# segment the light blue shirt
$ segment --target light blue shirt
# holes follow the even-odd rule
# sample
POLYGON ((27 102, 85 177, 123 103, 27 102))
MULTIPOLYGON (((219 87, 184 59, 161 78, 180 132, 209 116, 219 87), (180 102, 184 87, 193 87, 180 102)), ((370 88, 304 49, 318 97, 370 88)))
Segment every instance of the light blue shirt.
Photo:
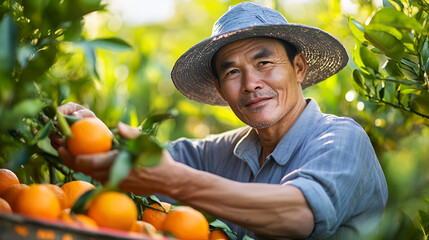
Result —
MULTIPOLYGON (((235 181, 255 183, 286 184, 292 185, 300 189, 304 195, 314 215, 315 227, 313 232, 308 239, 356 239, 358 234, 362 236, 369 231, 373 231, 377 226, 383 213, 388 194, 385 178, 367 134, 356 122, 351 119, 322 113, 314 99, 307 99, 308 104, 299 118, 270 155, 266 159, 264 164, 261 168, 258 161, 261 151, 261 147, 256 132, 248 126, 217 135, 211 135, 202 140, 195 140, 182 138, 170 143, 172 157, 177 161, 184 163, 196 169, 209 172, 235 181)), ((233 231, 237 232, 240 240, 244 234, 255 236, 251 232, 233 224, 228 223, 233 231)))

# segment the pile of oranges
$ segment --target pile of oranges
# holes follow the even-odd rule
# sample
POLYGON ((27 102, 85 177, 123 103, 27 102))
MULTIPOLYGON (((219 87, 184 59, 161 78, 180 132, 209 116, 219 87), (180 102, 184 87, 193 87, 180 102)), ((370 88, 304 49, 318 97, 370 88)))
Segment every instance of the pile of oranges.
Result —
POLYGON ((180 206, 174 207, 165 202, 152 204, 144 210, 140 221, 138 217, 137 208, 133 200, 124 193, 113 191, 104 191, 97 195, 91 201, 85 214, 73 214, 70 209, 79 198, 86 192, 96 187, 90 183, 79 180, 72 181, 59 186, 51 184, 22 184, 14 173, 7 169, 0 169, 0 214, 19 214, 24 216, 41 220, 56 221, 66 225, 97 231, 103 228, 110 228, 123 231, 134 236, 149 236, 153 239, 163 239, 165 235, 187 240, 216 240, 228 239, 225 233, 219 230, 210 231, 208 222, 202 213, 188 206, 180 206))

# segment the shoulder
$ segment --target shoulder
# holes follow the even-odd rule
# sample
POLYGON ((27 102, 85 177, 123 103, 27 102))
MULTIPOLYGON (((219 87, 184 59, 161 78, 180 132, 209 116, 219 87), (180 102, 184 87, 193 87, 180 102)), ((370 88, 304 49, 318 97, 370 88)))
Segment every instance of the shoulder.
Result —
POLYGON ((355 121, 351 118, 347 117, 340 117, 330 114, 323 114, 319 121, 315 124, 313 134, 317 136, 328 134, 332 135, 332 137, 337 138, 341 138, 360 137, 364 139, 369 140, 369 139, 364 129, 355 121))

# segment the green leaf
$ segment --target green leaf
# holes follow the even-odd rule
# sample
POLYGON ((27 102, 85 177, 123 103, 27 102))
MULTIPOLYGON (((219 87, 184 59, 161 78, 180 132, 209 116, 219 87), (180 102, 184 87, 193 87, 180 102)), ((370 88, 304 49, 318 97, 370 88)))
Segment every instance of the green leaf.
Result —
POLYGON ((30 158, 30 152, 27 146, 23 144, 18 145, 14 147, 14 148, 7 152, 7 154, 6 158, 8 161, 6 168, 13 170, 17 169, 28 162, 30 158))
POLYGON ((80 196, 74 204, 71 209, 71 213, 76 213, 85 214, 88 208, 91 201, 99 194, 104 191, 102 188, 95 188, 97 189, 92 189, 86 192, 81 196, 80 196))
POLYGON ((426 73, 427 77, 429 77, 429 37, 426 37, 426 39, 423 45, 421 53, 422 61, 424 70, 426 73))
POLYGON ((172 109, 168 111, 168 112, 160 114, 152 115, 146 118, 145 119, 140 125, 142 129, 142 132, 149 135, 156 136, 159 126, 163 121, 177 117, 178 113, 178 111, 174 109, 172 109))
POLYGON ((81 118, 76 117, 74 116, 68 115, 64 115, 65 120, 66 120, 68 125, 70 126, 77 121, 81 119, 81 118))
POLYGON ((420 32, 421 32, 423 28, 421 24, 414 18, 406 15, 402 12, 398 11, 394 8, 382 8, 374 14, 368 25, 377 24, 382 24, 392 26, 399 29, 414 30, 419 33, 420 32))
POLYGON ((389 57, 399 61, 402 59, 405 53, 404 50, 404 46, 401 41, 392 35, 388 33, 383 31, 367 29, 365 33, 365 38, 369 41, 376 47, 382 51, 389 57))
POLYGON ((364 89, 364 80, 362 76, 357 69, 354 69, 352 74, 354 82, 362 89, 364 89))
POLYGON ((429 234, 429 215, 425 212, 421 210, 419 210, 418 212, 419 214, 420 222, 422 229, 423 227, 424 232, 426 235, 429 234))
POLYGON ((64 135, 68 137, 72 136, 71 130, 69 125, 65 117, 62 113, 57 110, 57 118, 59 127, 64 135))
POLYGON ((95 47, 105 48, 119 51, 130 50, 134 49, 132 48, 133 47, 123 40, 118 38, 99 38, 101 39, 97 39, 89 41, 88 43, 95 47))
POLYGON ((124 150, 117 155, 117 156, 111 168, 110 172, 110 176, 108 184, 109 186, 113 186, 117 187, 121 181, 127 177, 129 173, 132 168, 132 161, 130 153, 124 150))
POLYGON ((244 240, 254 240, 254 239, 250 237, 247 235, 246 235, 241 239, 244 240))
POLYGON ((401 240, 418 239, 422 239, 423 235, 421 231, 414 226, 412 220, 405 212, 401 211, 401 220, 397 230, 394 235, 395 236, 395 240, 401 240))
POLYGON ((209 226, 211 231, 214 230, 221 230, 228 236, 229 240, 236 240, 238 239, 237 234, 230 229, 226 224, 218 219, 214 219, 216 220, 210 222, 209 226))
POLYGON ((413 95, 411 99, 411 103, 410 107, 416 111, 423 114, 428 115, 429 115, 429 93, 425 92, 421 93, 423 94, 417 95, 413 95))
POLYGON ((398 65, 398 62, 394 60, 390 59, 388 59, 385 63, 382 68, 386 70, 386 71, 389 75, 390 76, 397 79, 402 79, 404 76, 401 71, 398 65))
POLYGON ((34 58, 31 59, 23 70, 21 75, 21 79, 25 81, 32 82, 36 80, 46 72, 54 63, 58 49, 57 45, 54 42, 46 47, 41 49, 35 54, 34 58))
POLYGON ((373 53, 365 47, 362 45, 360 45, 359 52, 360 50, 360 55, 362 62, 366 68, 366 69, 370 69, 373 71, 369 71, 373 74, 378 72, 379 66, 378 60, 374 53, 373 53))
POLYGON ((91 45, 86 42, 80 42, 79 45, 83 48, 86 60, 88 61, 93 73, 97 79, 100 79, 97 69, 97 61, 95 52, 95 48, 91 45))
POLYGON ((40 112, 43 106, 43 102, 39 99, 28 99, 20 102, 16 105, 14 107, 12 111, 12 115, 16 118, 20 119, 25 116, 30 117, 34 116, 40 112))
POLYGON ((384 91, 384 97, 387 102, 393 103, 396 99, 396 95, 397 93, 395 88, 394 83, 390 82, 386 82, 385 84, 384 91))
POLYGON ((362 42, 360 43, 366 42, 366 40, 364 36, 365 29, 357 20, 352 17, 348 17, 348 24, 350 29, 352 33, 358 41, 362 42))
POLYGON ((35 140, 36 138, 38 142, 39 141, 49 136, 49 134, 50 134, 53 127, 52 123, 51 122, 47 122, 43 127, 43 128, 38 131, 35 136, 35 140))
POLYGON ((0 47, 0 78, 3 76, 8 76, 12 70, 14 66, 15 60, 15 54, 17 46, 18 40, 17 41, 18 35, 18 31, 16 26, 10 14, 6 14, 3 18, 0 23, 0 47))

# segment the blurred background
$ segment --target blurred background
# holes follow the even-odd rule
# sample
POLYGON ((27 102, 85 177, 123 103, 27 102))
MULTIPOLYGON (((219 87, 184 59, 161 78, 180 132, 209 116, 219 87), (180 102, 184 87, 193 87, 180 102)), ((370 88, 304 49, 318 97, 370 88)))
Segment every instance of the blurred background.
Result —
MULTIPOLYGON (((188 100, 177 91, 171 81, 170 72, 176 59, 193 45, 210 36, 212 25, 229 7, 243 1, 229 0, 164 0, 150 1, 128 0, 109 0, 101 2, 106 5, 104 10, 94 12, 84 15, 81 34, 87 40, 114 38, 122 39, 131 46, 122 48, 109 45, 92 48, 90 52, 86 45, 63 41, 58 47, 59 52, 54 63, 50 69, 50 82, 44 84, 57 89, 64 97, 59 104, 73 101, 90 109, 110 127, 115 127, 119 120, 137 126, 149 114, 165 112, 170 109, 176 109, 179 113, 178 117, 162 124, 158 134, 159 139, 164 142, 176 139, 180 137, 199 138, 243 126, 242 122, 226 107, 211 106, 188 100)), ((401 239, 398 235, 399 228, 406 232, 408 226, 403 222, 420 220, 419 210, 427 213, 429 190, 429 130, 424 119, 415 115, 384 105, 366 101, 360 97, 352 87, 352 70, 356 67, 351 56, 356 41, 350 30, 347 19, 350 15, 362 23, 378 9, 382 7, 382 1, 360 0, 266 0, 254 0, 259 4, 274 8, 282 12, 289 22, 310 25, 323 29, 339 39, 345 46, 350 56, 349 65, 339 73, 323 82, 304 90, 304 96, 316 99, 323 112, 353 118, 365 129, 371 140, 385 173, 389 189, 389 201, 376 239, 401 239)), ((42 175, 37 181, 47 180, 42 175)), ((34 164, 38 159, 30 159, 34 164)))

